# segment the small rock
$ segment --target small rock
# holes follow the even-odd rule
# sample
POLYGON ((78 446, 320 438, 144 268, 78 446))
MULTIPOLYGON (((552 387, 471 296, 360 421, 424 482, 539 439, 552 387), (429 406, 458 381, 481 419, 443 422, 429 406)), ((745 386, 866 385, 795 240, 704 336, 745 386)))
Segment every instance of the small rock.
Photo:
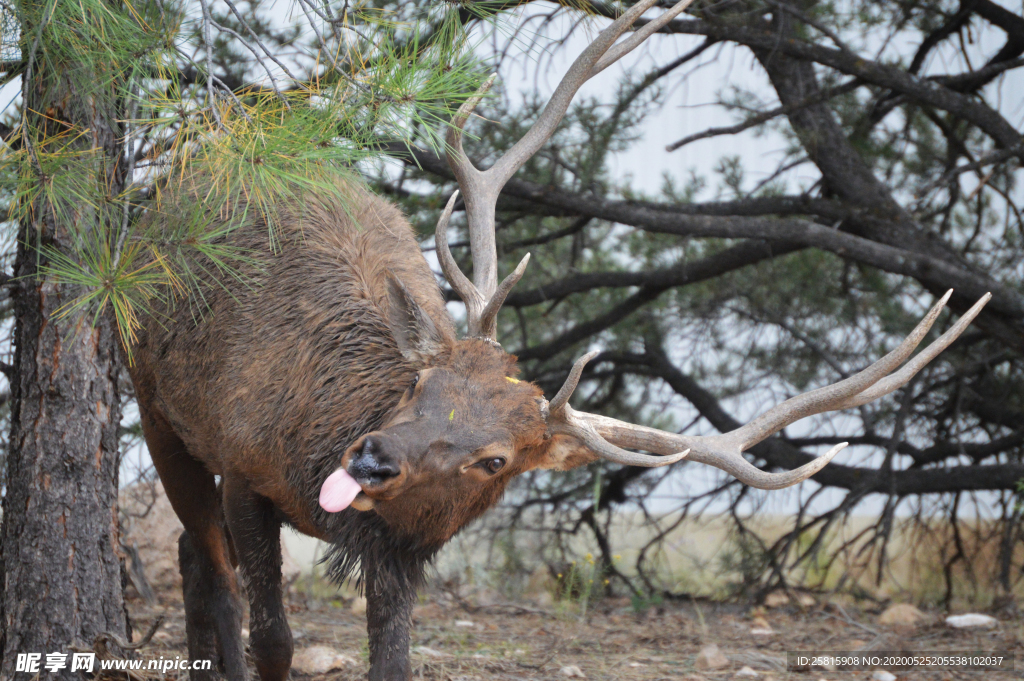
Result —
POLYGON ((475 627, 475 623, 471 621, 467 620, 457 620, 453 623, 455 627, 463 627, 470 628, 475 627))
POLYGON ((988 615, 973 613, 951 616, 946 618, 946 624, 952 627, 964 629, 973 628, 991 629, 998 626, 998 620, 988 615))
POLYGON ((583 671, 578 666, 572 665, 564 666, 559 670, 561 675, 572 678, 587 678, 583 671))
POLYGON ((736 672, 735 676, 742 678, 753 678, 759 676, 758 672, 752 668, 748 666, 743 666, 740 670, 736 672))
POLYGON ((334 670, 357 665, 356 660, 333 649, 323 646, 313 646, 299 651, 293 656, 292 665, 293 670, 306 675, 322 675, 334 670))
POLYGON ((701 649, 697 655, 694 664, 696 668, 704 670, 713 670, 728 666, 729 662, 728 658, 724 655, 716 644, 709 644, 701 649))
POLYGON ((772 608, 784 607, 790 603, 790 599, 787 594, 781 591, 776 591, 769 594, 765 599, 765 607, 772 608))
POLYGON ((912 604, 901 603, 889 606, 878 618, 878 624, 886 626, 909 627, 914 627, 926 619, 925 614, 912 604))
POLYGON ((879 669, 874 672, 871 677, 871 681, 895 681, 898 679, 895 675, 888 671, 879 669))
POLYGON ((451 657, 451 654, 433 649, 425 646, 417 646, 412 650, 415 652, 428 657, 439 659, 451 657))
POLYGON ((797 598, 799 604, 804 607, 807 608, 813 607, 817 605, 817 602, 814 597, 808 594, 799 594, 797 598))
POLYGON ((646 667, 647 665, 643 663, 639 662, 631 662, 627 665, 635 668, 639 668, 646 667))
POLYGON ((350 607, 350 611, 355 615, 362 616, 366 614, 367 606, 367 602, 365 597, 359 596, 354 599, 350 607))
POLYGON ((768 622, 764 617, 758 616, 753 619, 752 624, 751 634, 761 636, 770 636, 776 634, 768 622))

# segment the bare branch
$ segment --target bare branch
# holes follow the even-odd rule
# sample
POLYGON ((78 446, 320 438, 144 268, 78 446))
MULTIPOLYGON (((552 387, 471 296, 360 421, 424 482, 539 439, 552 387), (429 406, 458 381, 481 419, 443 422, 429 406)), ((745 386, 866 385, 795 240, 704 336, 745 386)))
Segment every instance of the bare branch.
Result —
POLYGON ((732 126, 714 127, 686 137, 665 147, 666 151, 670 152, 696 141, 716 136, 736 134, 760 125, 781 115, 786 115, 797 109, 825 101, 832 98, 853 91, 864 84, 857 79, 853 79, 833 89, 824 90, 809 97, 799 103, 789 106, 782 106, 753 116, 742 122, 732 126))
MULTIPOLYGON (((797 39, 780 40, 777 34, 765 28, 699 19, 676 19, 663 26, 661 32, 702 35, 725 41, 730 41, 772 53, 782 53, 792 57, 828 66, 868 83, 904 94, 918 101, 948 112, 977 126, 1005 149, 1019 144, 1020 134, 999 112, 975 98, 955 91, 931 79, 917 77, 899 68, 883 64, 856 54, 797 39)), ((602 13, 611 13, 611 8, 604 5, 597 5, 602 13)))
POLYGON ((959 165, 949 170, 939 178, 922 189, 918 195, 923 195, 943 184, 948 184, 964 173, 976 171, 990 165, 1002 163, 1006 161, 1024 156, 1024 143, 1011 148, 994 150, 990 152, 973 162, 959 165))

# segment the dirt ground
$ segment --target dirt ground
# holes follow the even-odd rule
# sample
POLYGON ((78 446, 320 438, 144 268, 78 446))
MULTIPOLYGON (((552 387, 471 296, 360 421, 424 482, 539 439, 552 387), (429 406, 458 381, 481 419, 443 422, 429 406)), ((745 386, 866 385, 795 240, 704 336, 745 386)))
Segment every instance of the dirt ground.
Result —
MULTIPOLYGON (((948 628, 939 613, 926 613, 927 619, 916 627, 900 629, 877 624, 877 614, 835 605, 785 606, 755 609, 739 605, 702 602, 671 602, 637 612, 627 599, 606 599, 593 605, 581 619, 578 604, 541 607, 531 603, 508 603, 432 590, 423 595, 414 615, 413 654, 414 678, 439 681, 534 680, 562 681, 574 678, 633 681, 746 679, 819 681, 872 679, 873 671, 786 670, 786 652, 815 650, 930 651, 1016 651, 1020 656, 1024 621, 1005 617, 994 630, 965 631, 948 628), (710 643, 718 646, 727 659, 720 668, 702 668, 697 654, 710 643)), ((289 619, 295 642, 296 657, 313 646, 325 646, 338 655, 335 670, 310 676, 293 670, 291 678, 348 681, 365 679, 367 654, 365 618, 344 599, 315 599, 292 593, 289 597, 289 619)), ((180 591, 167 589, 158 593, 158 603, 151 605, 136 597, 128 605, 137 639, 162 614, 165 619, 151 642, 138 653, 144 660, 185 656, 184 619, 180 591)), ((888 669, 899 679, 1018 679, 1022 672, 888 669)), ((172 671, 163 676, 144 672, 140 679, 185 679, 185 673, 172 671)), ((1024 660, 1017 660, 1016 669, 1024 669, 1024 660)))

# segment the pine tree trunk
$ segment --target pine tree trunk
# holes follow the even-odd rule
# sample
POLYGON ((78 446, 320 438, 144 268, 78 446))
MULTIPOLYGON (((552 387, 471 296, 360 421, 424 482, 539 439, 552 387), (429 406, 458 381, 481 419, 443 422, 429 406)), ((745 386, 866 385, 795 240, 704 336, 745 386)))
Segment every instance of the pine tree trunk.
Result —
MULTIPOLYGON (((0 550, 3 571, 1 679, 13 678, 19 653, 60 653, 71 653, 71 645, 90 648, 97 633, 127 634, 117 513, 120 407, 118 389, 119 363, 116 332, 108 318, 93 326, 91 314, 58 318, 57 310, 75 296, 74 289, 36 273, 41 260, 37 251, 25 244, 47 244, 68 254, 77 247, 69 231, 41 201, 31 217, 22 223, 14 275, 23 278, 13 290, 16 318, 14 373, 12 380, 12 429, 6 467, 6 489, 0 550)), ((120 103, 115 97, 105 104, 76 91, 75 80, 48 73, 35 77, 23 87, 27 110, 46 113, 49 123, 37 117, 31 124, 52 129, 62 122, 88 132, 73 143, 77 149, 94 149, 97 153, 72 159, 68 163, 89 163, 99 185, 116 198, 124 184, 123 171, 119 170, 120 103)), ((79 227, 107 230, 116 213, 83 205, 71 207, 79 227)), ((82 679, 80 672, 70 673, 70 654, 66 668, 45 678, 82 679)))

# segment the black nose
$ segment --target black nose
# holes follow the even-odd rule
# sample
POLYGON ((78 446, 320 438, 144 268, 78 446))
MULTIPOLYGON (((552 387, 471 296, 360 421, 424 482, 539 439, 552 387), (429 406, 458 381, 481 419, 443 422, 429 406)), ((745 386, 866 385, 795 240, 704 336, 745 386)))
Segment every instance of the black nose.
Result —
POLYGON ((348 467, 349 474, 361 483, 379 484, 400 474, 400 466, 384 450, 384 444, 381 439, 374 436, 368 436, 364 441, 362 448, 353 455, 348 467))

